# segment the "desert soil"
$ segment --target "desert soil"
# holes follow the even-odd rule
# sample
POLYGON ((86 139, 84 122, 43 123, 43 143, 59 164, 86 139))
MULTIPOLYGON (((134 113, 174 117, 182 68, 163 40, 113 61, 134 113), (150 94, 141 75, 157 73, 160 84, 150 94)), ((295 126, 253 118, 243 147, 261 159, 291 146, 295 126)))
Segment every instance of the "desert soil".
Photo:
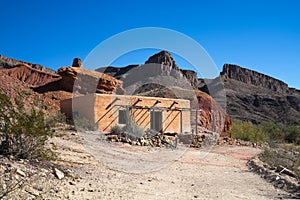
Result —
POLYGON ((73 134, 63 138, 59 137, 51 139, 57 146, 59 154, 59 164, 66 166, 72 170, 74 174, 72 181, 69 176, 62 180, 61 189, 69 199, 173 199, 261 199, 280 199, 288 197, 287 193, 274 187, 259 176, 250 171, 246 165, 247 161, 262 151, 257 148, 237 146, 215 146, 211 149, 207 150, 203 150, 188 148, 183 151, 168 149, 158 149, 146 147, 132 146, 120 143, 105 144, 100 138, 92 139, 85 135, 77 136, 73 134), (98 149, 93 147, 98 141, 98 149), (155 155, 153 158, 147 155, 155 155), (178 155, 173 157, 169 155, 178 155))

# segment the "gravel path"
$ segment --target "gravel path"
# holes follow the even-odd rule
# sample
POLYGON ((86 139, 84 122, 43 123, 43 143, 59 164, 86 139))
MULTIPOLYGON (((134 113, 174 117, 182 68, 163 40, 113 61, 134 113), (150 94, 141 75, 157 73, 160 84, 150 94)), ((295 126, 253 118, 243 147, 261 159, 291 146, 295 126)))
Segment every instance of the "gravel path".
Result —
POLYGON ((101 145, 105 144, 98 140, 100 147, 96 150, 94 146, 96 141, 92 138, 86 138, 80 142, 73 140, 63 140, 59 138, 52 139, 57 145, 60 150, 60 156, 64 164, 72 168, 76 175, 80 177, 73 182, 65 185, 63 189, 67 192, 70 199, 170 199, 253 199, 279 199, 287 197, 286 193, 275 188, 257 175, 251 172, 246 165, 246 162, 261 151, 257 148, 234 146, 216 146, 203 156, 199 150, 189 148, 180 150, 158 149, 134 146, 134 147, 119 143, 101 145), (79 144, 87 142, 85 141, 90 140, 87 145, 79 144), (138 171, 132 170, 136 164, 138 171), (153 158, 162 158, 154 162, 153 158), (168 157, 173 152, 176 156, 168 157), (144 165, 145 171, 141 170, 144 165), (157 157, 157 155, 162 155, 162 157, 157 157), (153 154, 155 157, 148 156, 153 154), (159 166, 154 169, 155 165, 159 166), (149 169, 149 165, 153 165, 149 169))

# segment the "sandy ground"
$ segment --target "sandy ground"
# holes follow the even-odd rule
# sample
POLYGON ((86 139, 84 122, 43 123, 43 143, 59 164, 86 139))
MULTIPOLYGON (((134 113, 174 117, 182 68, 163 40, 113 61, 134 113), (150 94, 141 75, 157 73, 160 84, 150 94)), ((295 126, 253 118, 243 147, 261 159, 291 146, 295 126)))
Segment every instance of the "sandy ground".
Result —
POLYGON ((279 199, 284 198, 288 195, 284 192, 275 188, 257 175, 251 172, 246 165, 247 161, 259 153, 260 149, 250 147, 230 146, 214 146, 207 154, 203 154, 203 150, 189 148, 181 150, 161 149, 134 146, 118 143, 109 144, 96 138, 86 139, 89 137, 84 136, 85 139, 76 139, 69 137, 68 139, 54 138, 52 140, 58 147, 61 159, 60 163, 70 167, 78 177, 69 183, 65 184, 62 189, 67 192, 70 199, 179 199, 279 199), (93 148, 97 144, 98 148, 93 148))

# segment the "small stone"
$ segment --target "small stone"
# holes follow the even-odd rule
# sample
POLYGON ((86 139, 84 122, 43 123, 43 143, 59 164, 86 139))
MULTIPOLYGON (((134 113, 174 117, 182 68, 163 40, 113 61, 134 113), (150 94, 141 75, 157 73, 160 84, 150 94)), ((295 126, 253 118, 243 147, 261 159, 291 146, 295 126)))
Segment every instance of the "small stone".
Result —
POLYGON ((60 181, 63 177, 64 179, 64 173, 56 168, 54 168, 54 174, 60 181))
POLYGON ((34 196, 39 196, 39 192, 38 192, 32 188, 31 187, 27 187, 25 190, 25 191, 34 196))
POLYGON ((22 170, 18 169, 16 171, 17 174, 23 177, 27 176, 26 175, 22 170))
POLYGON ((72 185, 76 185, 76 182, 72 181, 70 181, 69 184, 72 185))

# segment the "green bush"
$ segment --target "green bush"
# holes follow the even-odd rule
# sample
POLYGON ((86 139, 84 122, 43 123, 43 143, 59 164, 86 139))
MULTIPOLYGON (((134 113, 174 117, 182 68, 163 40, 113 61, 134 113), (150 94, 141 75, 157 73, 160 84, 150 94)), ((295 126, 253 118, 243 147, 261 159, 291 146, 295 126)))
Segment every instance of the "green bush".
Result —
POLYGON ((255 142, 264 142, 268 141, 270 143, 291 143, 300 144, 300 128, 295 126, 287 126, 276 124, 269 122, 263 122, 263 123, 259 125, 255 125, 249 122, 246 122, 238 120, 233 120, 233 126, 231 132, 233 138, 236 138, 248 141, 255 142))
POLYGON ((296 126, 290 126, 280 125, 269 122, 265 122, 260 125, 263 131, 267 132, 269 136, 269 141, 272 142, 287 143, 291 143, 300 144, 300 128, 296 126))
POLYGON ((29 159, 49 159, 53 157, 53 152, 45 147, 49 136, 51 136, 51 132, 44 122, 44 114, 42 111, 38 111, 33 108, 29 111, 26 111, 22 103, 17 99, 15 99, 15 105, 12 104, 9 98, 4 94, 0 94, 0 154, 5 155, 12 155, 18 158, 29 159))
POLYGON ((263 142, 267 141, 268 137, 267 133, 263 131, 263 129, 259 126, 253 124, 249 122, 240 121, 238 120, 234 120, 233 122, 233 126, 231 132, 231 136, 234 138, 241 139, 246 141, 257 142, 263 142))
POLYGON ((114 135, 121 135, 123 131, 122 132, 122 128, 118 125, 115 125, 111 127, 111 129, 110 133, 114 135))

